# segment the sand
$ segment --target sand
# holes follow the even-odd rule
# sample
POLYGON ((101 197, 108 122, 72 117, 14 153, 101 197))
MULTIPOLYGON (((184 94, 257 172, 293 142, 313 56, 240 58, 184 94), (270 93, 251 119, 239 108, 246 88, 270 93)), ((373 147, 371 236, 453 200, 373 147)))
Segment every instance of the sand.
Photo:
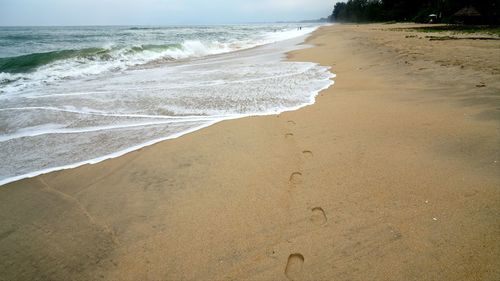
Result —
POLYGON ((115 159, 23 180, 0 187, 0 280, 357 280, 500 280, 500 41, 455 40, 429 41, 425 33, 394 29, 411 25, 393 25, 338 25, 320 28, 307 41, 315 47, 289 53, 290 60, 311 61, 330 66, 337 75, 334 86, 322 92, 313 106, 275 116, 252 117, 222 122, 208 128, 136 151, 115 159))

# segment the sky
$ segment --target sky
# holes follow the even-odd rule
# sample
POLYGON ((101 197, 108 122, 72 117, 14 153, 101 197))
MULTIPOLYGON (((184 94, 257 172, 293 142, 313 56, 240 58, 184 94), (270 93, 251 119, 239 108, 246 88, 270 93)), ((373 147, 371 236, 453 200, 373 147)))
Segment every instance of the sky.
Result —
POLYGON ((17 26, 58 25, 161 25, 184 24, 215 24, 261 22, 289 21, 311 19, 316 19, 328 16, 331 12, 336 1, 330 0, 0 0, 0 26, 17 26))

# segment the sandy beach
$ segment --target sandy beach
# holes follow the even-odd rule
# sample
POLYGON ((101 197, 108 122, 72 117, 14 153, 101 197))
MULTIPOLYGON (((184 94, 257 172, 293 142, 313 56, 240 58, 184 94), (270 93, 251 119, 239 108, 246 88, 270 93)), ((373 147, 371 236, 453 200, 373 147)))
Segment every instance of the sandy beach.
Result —
POLYGON ((159 143, 111 160, 14 182, 0 187, 0 280, 489 280, 500 280, 500 40, 431 40, 426 36, 446 36, 408 30, 411 24, 336 25, 319 28, 306 42, 314 47, 291 52, 289 60, 314 62, 333 67, 335 85, 320 93, 314 105, 280 115, 252 117, 222 122, 176 139, 159 143))

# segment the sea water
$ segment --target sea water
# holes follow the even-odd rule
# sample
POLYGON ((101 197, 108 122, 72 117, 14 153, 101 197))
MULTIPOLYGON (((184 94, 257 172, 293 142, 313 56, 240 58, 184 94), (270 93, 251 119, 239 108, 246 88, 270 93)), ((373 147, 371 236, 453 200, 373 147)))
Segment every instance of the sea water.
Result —
POLYGON ((143 27, 118 26, 108 27, 0 27, 0 160, 0 184, 56 170, 102 161, 163 140, 174 138, 224 120, 253 115, 274 114, 312 104, 317 93, 332 84, 333 75, 328 68, 309 62, 291 62, 283 60, 285 52, 295 49, 318 26, 291 24, 255 24, 251 25, 143 27))

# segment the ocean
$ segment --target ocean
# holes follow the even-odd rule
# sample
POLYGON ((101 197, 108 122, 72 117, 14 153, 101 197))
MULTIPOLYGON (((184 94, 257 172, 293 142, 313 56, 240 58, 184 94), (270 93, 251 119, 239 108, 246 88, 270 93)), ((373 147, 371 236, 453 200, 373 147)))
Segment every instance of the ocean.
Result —
POLYGON ((173 26, 51 27, 0 27, 0 157, 2 161, 0 168, 0 184, 53 171, 109 159, 160 141, 178 137, 221 121, 255 115, 275 114, 312 104, 318 92, 330 86, 334 76, 328 68, 309 62, 291 62, 283 60, 287 51, 305 47, 299 44, 319 26, 309 24, 281 24, 249 24, 245 25, 199 26, 173 26))

